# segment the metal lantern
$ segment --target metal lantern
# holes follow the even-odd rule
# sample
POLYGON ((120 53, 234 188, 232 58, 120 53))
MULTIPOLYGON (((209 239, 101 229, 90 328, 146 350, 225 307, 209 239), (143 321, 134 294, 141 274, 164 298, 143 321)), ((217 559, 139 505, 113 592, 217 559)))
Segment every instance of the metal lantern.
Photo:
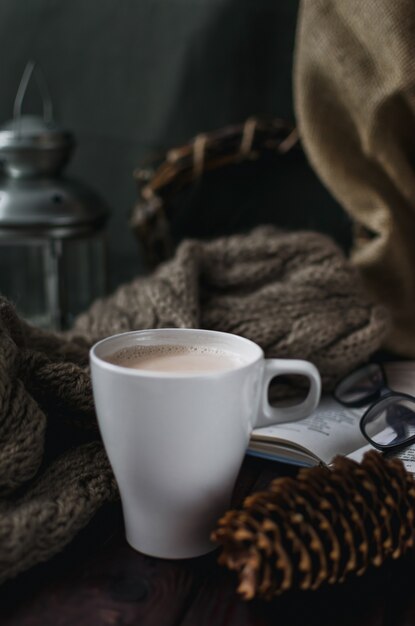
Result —
POLYGON ((63 329, 70 325, 75 315, 87 307, 93 299, 106 293, 106 259, 105 226, 109 212, 103 201, 91 190, 80 182, 62 177, 61 172, 73 150, 75 143, 73 135, 57 126, 53 121, 52 106, 47 86, 38 68, 31 62, 26 67, 16 96, 13 119, 0 129, 0 293, 12 301, 21 315, 30 322, 44 328, 63 329), (21 114, 23 100, 32 74, 36 77, 43 104, 43 117, 21 114))

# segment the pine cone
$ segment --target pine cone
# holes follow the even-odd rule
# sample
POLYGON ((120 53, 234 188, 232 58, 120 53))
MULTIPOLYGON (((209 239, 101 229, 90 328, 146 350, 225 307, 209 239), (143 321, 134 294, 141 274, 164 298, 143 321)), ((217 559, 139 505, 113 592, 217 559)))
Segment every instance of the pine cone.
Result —
POLYGON ((371 566, 380 566, 385 560, 398 558, 414 545, 415 481, 398 459, 387 460, 376 451, 366 453, 361 464, 340 456, 335 458, 331 468, 319 467, 300 470, 296 478, 284 477, 273 480, 266 491, 256 493, 246 498, 242 510, 228 510, 211 538, 224 547, 218 561, 239 574, 238 592, 247 600, 256 596, 268 599, 290 589, 316 589, 324 583, 332 584, 343 582, 349 574, 361 575, 371 566))

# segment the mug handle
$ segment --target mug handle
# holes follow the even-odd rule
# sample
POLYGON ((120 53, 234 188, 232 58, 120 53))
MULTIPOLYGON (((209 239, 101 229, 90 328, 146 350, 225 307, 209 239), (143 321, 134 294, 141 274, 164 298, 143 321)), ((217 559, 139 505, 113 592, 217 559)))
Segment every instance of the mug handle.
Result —
POLYGON ((261 402, 259 411, 254 428, 282 422, 289 422, 301 419, 307 416, 313 412, 319 403, 321 392, 321 378, 318 370, 310 361, 291 359, 265 359, 264 364, 263 385, 261 402), (281 407, 273 407, 268 400, 268 390, 271 380, 278 375, 295 374, 302 375, 308 378, 310 382, 310 386, 308 394, 304 401, 293 406, 281 407))

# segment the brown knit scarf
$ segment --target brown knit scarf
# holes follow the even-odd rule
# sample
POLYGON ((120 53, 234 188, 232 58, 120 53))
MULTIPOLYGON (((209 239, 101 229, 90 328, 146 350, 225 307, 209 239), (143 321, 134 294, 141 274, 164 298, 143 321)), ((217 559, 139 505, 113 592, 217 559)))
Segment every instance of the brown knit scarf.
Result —
POLYGON ((220 239, 207 243, 192 241, 183 242, 173 259, 159 268, 152 276, 138 278, 105 300, 97 302, 79 318, 71 332, 60 335, 42 331, 28 325, 17 316, 11 304, 0 299, 0 582, 55 554, 84 526, 103 503, 117 496, 116 486, 97 432, 88 367, 88 349, 93 341, 117 332, 150 327, 201 327, 232 332, 251 338, 263 347, 267 356, 306 358, 314 362, 321 372, 325 388, 329 389, 337 378, 368 358, 381 344, 387 330, 388 316, 383 308, 372 303, 362 288, 358 274, 330 239, 315 233, 282 233, 270 228, 260 228, 250 234, 220 239))

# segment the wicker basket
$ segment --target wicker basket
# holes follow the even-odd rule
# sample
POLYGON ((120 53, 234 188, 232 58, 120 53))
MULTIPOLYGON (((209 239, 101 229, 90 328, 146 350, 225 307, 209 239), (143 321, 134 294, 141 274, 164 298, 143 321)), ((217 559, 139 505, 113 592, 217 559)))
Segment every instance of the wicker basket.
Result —
POLYGON ((200 181, 204 173, 252 161, 258 161, 264 158, 280 158, 298 145, 298 133, 293 125, 281 119, 267 121, 250 118, 242 124, 230 126, 207 133, 200 134, 184 145, 169 150, 161 161, 137 168, 133 174, 138 187, 138 200, 133 209, 130 224, 141 246, 146 264, 151 268, 173 255, 175 244, 171 229, 171 222, 174 205, 173 200, 178 193, 200 181))

